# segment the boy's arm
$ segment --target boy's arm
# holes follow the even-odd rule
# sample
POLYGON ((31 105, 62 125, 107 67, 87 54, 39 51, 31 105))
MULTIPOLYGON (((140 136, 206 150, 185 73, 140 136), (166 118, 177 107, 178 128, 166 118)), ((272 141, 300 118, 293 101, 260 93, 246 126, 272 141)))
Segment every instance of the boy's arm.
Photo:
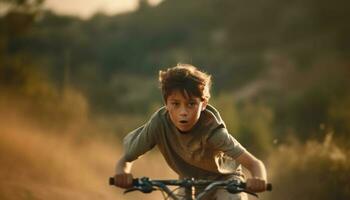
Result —
POLYGON ((121 157, 118 161, 116 165, 115 172, 116 170, 116 174, 130 173, 131 172, 132 164, 134 162, 130 162, 126 161, 125 157, 123 157, 125 156, 121 157))
POLYGON ((267 180, 266 170, 265 166, 262 161, 261 161, 247 151, 244 151, 241 155, 236 158, 236 161, 243 165, 243 166, 249 170, 253 178, 247 179, 247 189, 253 192, 262 192, 266 190, 266 186, 267 180))
POLYGON ((156 112, 147 123, 131 132, 124 138, 123 142, 125 151, 122 157, 118 161, 115 168, 116 175, 115 176, 115 185, 124 188, 128 188, 132 187, 132 181, 133 177, 131 173, 131 169, 133 161, 137 159, 141 155, 142 155, 151 149, 156 145, 156 134, 159 130, 160 122, 156 112))
POLYGON ((127 162, 124 156, 120 158, 116 165, 115 170, 116 174, 114 178, 115 178, 115 185, 122 188, 128 188, 132 187, 132 183, 133 177, 131 173, 132 164, 133 162, 127 162))

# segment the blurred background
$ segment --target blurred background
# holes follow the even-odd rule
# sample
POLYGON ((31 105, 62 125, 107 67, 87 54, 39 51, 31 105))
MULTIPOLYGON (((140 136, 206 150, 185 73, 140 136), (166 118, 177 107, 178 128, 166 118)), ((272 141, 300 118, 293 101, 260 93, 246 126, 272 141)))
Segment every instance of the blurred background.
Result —
MULTIPOLYGON (((309 200, 350 199, 350 56, 350 33, 349 18, 350 2, 345 0, 308 0, 298 1, 276 0, 255 1, 199 0, 195 1, 175 0, 87 0, 0 0, 0 200, 65 199, 160 199, 161 195, 157 193, 150 195, 138 194, 122 195, 122 190, 108 186, 107 179, 113 174, 115 162, 121 155, 121 139, 131 130, 143 124, 162 103, 157 81, 158 70, 181 63, 192 64, 213 75, 212 104, 220 110, 231 134, 254 154, 266 163, 269 181, 274 184, 274 192, 262 194, 262 199, 309 200)), ((155 178, 177 178, 154 149, 134 164, 134 176, 149 176, 155 178)))

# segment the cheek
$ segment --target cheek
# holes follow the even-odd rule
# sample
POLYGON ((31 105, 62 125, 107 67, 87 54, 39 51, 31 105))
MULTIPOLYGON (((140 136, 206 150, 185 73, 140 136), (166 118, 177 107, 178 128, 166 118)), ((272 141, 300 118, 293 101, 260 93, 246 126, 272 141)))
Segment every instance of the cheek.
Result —
POLYGON ((193 112, 192 115, 192 119, 197 121, 199 119, 201 112, 200 110, 197 110, 193 112))
POLYGON ((176 115, 177 117, 176 112, 174 109, 169 109, 168 111, 171 119, 173 120, 176 119, 176 115))
POLYGON ((201 114, 201 110, 200 109, 197 113, 197 121, 199 119, 201 114))

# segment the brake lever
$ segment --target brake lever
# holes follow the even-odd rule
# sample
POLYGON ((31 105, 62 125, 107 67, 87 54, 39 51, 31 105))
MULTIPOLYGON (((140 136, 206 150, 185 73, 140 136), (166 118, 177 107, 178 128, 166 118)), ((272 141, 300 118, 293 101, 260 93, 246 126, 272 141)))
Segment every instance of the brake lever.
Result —
POLYGON ((258 198, 260 197, 255 193, 248 191, 236 185, 232 184, 231 184, 227 186, 226 185, 226 190, 231 193, 234 194, 242 192, 244 192, 248 194, 252 195, 258 198))
POLYGON ((153 191, 157 190, 157 189, 153 187, 151 188, 138 187, 135 187, 131 188, 124 190, 123 194, 124 192, 124 194, 135 191, 139 191, 143 193, 151 193, 153 191))
POLYGON ((248 194, 252 195, 258 198, 259 198, 258 194, 245 190, 242 191, 248 194))
POLYGON ((124 190, 123 194, 124 193, 125 194, 130 192, 137 191, 135 190, 142 192, 142 189, 134 187, 132 188, 131 188, 124 190))

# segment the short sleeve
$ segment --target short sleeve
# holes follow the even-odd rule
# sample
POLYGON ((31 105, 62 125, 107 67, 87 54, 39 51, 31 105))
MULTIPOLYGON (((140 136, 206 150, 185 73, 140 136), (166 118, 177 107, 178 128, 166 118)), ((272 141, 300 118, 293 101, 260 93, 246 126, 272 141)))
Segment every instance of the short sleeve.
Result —
POLYGON ((153 148, 156 144, 156 136, 157 132, 159 129, 159 123, 158 125, 159 119, 158 121, 154 115, 147 123, 131 132, 126 136, 125 137, 123 141, 124 147, 124 156, 126 160, 126 161, 130 162, 137 159, 137 158, 153 148))
POLYGON ((227 155, 235 159, 245 151, 246 151, 244 147, 231 135, 228 132, 226 128, 219 128, 215 130, 214 130, 210 137, 208 138, 207 143, 213 151, 218 152, 222 152, 227 155))

